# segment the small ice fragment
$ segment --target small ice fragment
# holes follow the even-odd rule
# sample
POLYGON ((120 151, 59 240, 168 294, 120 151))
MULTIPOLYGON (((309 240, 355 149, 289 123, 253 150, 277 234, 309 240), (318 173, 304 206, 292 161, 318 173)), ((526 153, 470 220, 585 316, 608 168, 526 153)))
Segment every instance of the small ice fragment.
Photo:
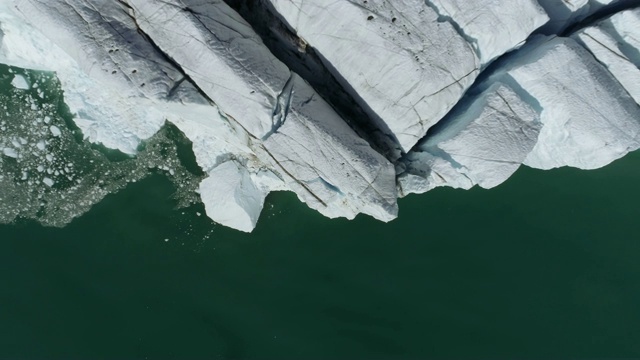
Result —
POLYGON ((51 179, 47 177, 46 177, 44 178, 43 179, 43 183, 50 187, 52 187, 54 185, 54 181, 51 179))
POLYGON ((51 121, 51 117, 49 116, 45 116, 44 118, 44 122, 47 124, 49 124, 51 121))
POLYGON ((36 145, 38 149, 42 151, 45 150, 45 142, 41 140, 41 141, 38 142, 37 145, 36 145))
POLYGON ((4 148, 3 151, 4 155, 9 157, 16 158, 18 157, 18 155, 15 149, 9 148, 4 148))
POLYGON ((28 82, 24 76, 17 74, 15 74, 13 79, 11 83, 14 87, 20 89, 25 90, 29 90, 30 86, 28 82))
POLYGON ((49 129, 54 137, 57 137, 61 135, 61 130, 57 127, 54 125, 52 125, 49 129))

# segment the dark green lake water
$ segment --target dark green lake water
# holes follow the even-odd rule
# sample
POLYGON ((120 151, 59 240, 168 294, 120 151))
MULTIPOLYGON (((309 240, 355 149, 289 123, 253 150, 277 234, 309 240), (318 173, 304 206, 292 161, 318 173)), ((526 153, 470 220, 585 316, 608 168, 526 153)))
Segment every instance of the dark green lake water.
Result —
POLYGON ((638 212, 640 173, 640 153, 634 153, 603 169, 586 172, 566 168, 547 172, 524 168, 498 189, 464 191, 441 189, 400 200, 400 218, 386 225, 362 216, 353 221, 326 219, 297 202, 294 195, 284 193, 271 196, 256 231, 250 235, 210 224, 200 206, 174 211, 172 184, 159 175, 129 186, 117 195, 111 195, 64 229, 45 228, 30 222, 0 228, 0 358, 194 358, 269 358, 586 357, 640 356, 640 250, 638 212))

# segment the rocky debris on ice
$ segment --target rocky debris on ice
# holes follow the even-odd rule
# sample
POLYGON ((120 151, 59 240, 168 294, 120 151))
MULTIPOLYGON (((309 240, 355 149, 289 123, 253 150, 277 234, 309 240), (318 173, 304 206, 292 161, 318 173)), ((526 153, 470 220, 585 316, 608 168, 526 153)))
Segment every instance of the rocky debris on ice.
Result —
POLYGON ((572 37, 588 49, 600 63, 604 64, 614 77, 619 81, 639 105, 640 103, 640 8, 620 12, 600 22, 596 25, 588 27, 577 32, 572 37))
POLYGON ((396 140, 400 148, 406 152, 422 138, 430 128, 450 110, 473 82, 483 65, 500 54, 522 44, 528 35, 548 19, 533 0, 497 1, 475 5, 464 4, 465 11, 460 10, 464 2, 451 0, 432 1, 408 0, 397 2, 374 0, 365 2, 322 0, 314 1, 292 0, 269 0, 275 9, 304 42, 315 49, 326 60, 326 64, 355 94, 372 119, 377 119, 378 127, 396 140))
POLYGON ((492 188, 503 182, 516 171, 536 144, 542 125, 537 111, 519 94, 506 84, 499 82, 495 82, 465 106, 457 107, 417 146, 403 159, 402 165, 406 169, 399 175, 398 183, 401 196, 411 193, 422 193, 440 186, 468 189, 477 184, 484 188, 492 188))

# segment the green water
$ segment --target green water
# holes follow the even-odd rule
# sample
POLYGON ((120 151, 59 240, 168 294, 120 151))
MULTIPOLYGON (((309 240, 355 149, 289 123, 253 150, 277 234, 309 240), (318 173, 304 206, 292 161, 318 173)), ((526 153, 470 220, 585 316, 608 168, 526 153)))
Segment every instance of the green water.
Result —
POLYGON ((109 196, 89 212, 63 229, 44 228, 32 223, 0 227, 0 357, 117 358, 327 358, 508 357, 640 357, 640 248, 637 213, 640 177, 640 153, 635 153, 601 170, 585 172, 565 168, 546 172, 524 168, 498 189, 462 191, 444 189, 400 200, 401 214, 394 222, 383 224, 362 216, 353 221, 326 219, 302 205, 289 193, 269 197, 266 211, 254 233, 249 235, 210 224, 199 207, 173 211, 172 185, 159 175, 129 186, 119 194, 109 196))
MULTIPOLYGON (((178 210, 175 183, 157 171, 149 177, 141 173, 124 179, 131 184, 106 198, 64 228, 47 228, 26 219, 12 225, 0 225, 0 358, 108 358, 117 359, 150 358, 369 358, 482 357, 487 358, 640 357, 640 243, 638 239, 637 203, 640 198, 640 153, 634 153, 601 170, 585 172, 567 168, 546 172, 523 168, 498 189, 465 191, 442 189, 400 200, 400 218, 386 225, 363 216, 354 221, 330 220, 307 208, 290 193, 271 194, 256 230, 250 235, 216 225, 207 220, 201 204, 178 210)), ((85 168, 86 195, 65 202, 94 201, 101 184, 91 171, 98 163, 119 179, 128 166, 149 167, 164 159, 146 159, 143 151, 137 160, 122 160, 112 165, 105 156, 75 141, 63 124, 72 122, 63 106, 51 110, 54 123, 64 129, 57 156, 74 155, 75 168, 85 168)), ((10 68, 0 66, 0 100, 12 108, 1 114, 8 125, 29 136, 28 127, 39 108, 23 104, 26 95, 10 87, 10 68)), ((40 217, 39 198, 23 187, 20 196, 2 195, 18 199, 31 208, 21 214, 40 217)), ((59 99, 62 94, 53 79, 40 82, 46 98, 59 99)), ((3 176, 13 170, 19 185, 22 164, 3 158, 3 176)), ((43 207, 55 216, 57 197, 43 207)), ((33 185, 46 200, 53 190, 33 185)), ((0 209, 16 209, 15 204, 4 201, 0 209)), ((22 161, 33 168, 41 158, 22 161)), ((45 75, 30 72, 32 80, 45 75)))

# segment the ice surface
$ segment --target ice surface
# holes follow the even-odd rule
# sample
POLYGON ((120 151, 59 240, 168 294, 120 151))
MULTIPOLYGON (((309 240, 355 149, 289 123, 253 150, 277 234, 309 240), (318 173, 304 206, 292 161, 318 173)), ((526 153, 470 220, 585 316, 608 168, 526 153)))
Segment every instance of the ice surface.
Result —
POLYGON ((477 184, 484 188, 492 188, 503 182, 515 172, 536 144, 542 125, 537 111, 515 91, 506 84, 496 82, 472 100, 468 105, 457 108, 443 120, 443 123, 403 159, 406 170, 399 177, 398 183, 401 195, 425 192, 439 186, 468 189, 477 184))
POLYGON ((615 77, 625 88, 638 104, 640 104, 640 7, 618 13, 594 26, 581 30, 572 36, 588 49, 615 77))
POLYGON ((13 86, 19 89, 26 90, 30 88, 30 86, 27 80, 24 76, 17 74, 15 74, 13 79, 11 83, 13 86))
POLYGON ((546 0, 537 0, 548 14, 550 18, 550 22, 542 28, 543 33, 550 35, 553 34, 558 34, 562 32, 572 25, 577 23, 594 14, 600 10, 605 6, 626 3, 631 3, 636 0, 546 0))
POLYGON ((168 55, 180 64, 202 91, 216 103, 224 115, 241 124, 251 136, 252 149, 263 163, 274 171, 300 199, 327 216, 352 218, 361 211, 384 221, 395 217, 397 212, 393 166, 359 137, 311 87, 272 55, 257 35, 243 19, 222 1, 203 2, 190 0, 174 1, 144 0, 129 0, 138 24, 168 55))
POLYGON ((13 158, 17 158, 18 156, 18 154, 16 150, 12 148, 4 148, 3 150, 3 154, 6 156, 13 158))
POLYGON ((64 119, 62 93, 53 74, 37 72, 24 72, 19 69, 0 66, 0 87, 10 88, 11 74, 19 73, 30 78, 39 89, 5 91, 0 94, 0 153, 0 223, 9 223, 18 218, 33 219, 47 226, 64 226, 74 218, 84 213, 108 194, 120 190, 130 182, 134 182, 150 175, 150 169, 157 171, 167 168, 174 169, 173 173, 165 173, 176 185, 178 202, 183 206, 194 202, 197 198, 189 194, 196 189, 201 177, 188 172, 177 158, 175 144, 165 128, 145 142, 145 148, 133 158, 112 162, 86 142, 78 142, 73 133, 66 125, 70 118, 64 119), (61 132, 55 137, 50 130, 53 125, 61 132), (44 99, 40 98, 39 92, 43 94, 44 99))
POLYGON ((538 142, 525 161, 526 165, 543 169, 566 166, 588 169, 601 167, 639 147, 640 119, 640 109, 619 82, 586 50, 570 38, 551 37, 539 39, 521 51, 494 77, 512 80, 539 103, 543 127, 540 133, 538 142))
POLYGON ((289 0, 270 0, 276 10, 304 42, 315 49, 326 61, 326 66, 334 71, 361 101, 364 108, 370 110, 371 118, 379 120, 378 127, 396 139, 401 149, 406 152, 422 138, 430 128, 452 108, 472 83, 482 66, 498 56, 522 44, 529 34, 549 19, 534 0, 506 1, 495 0, 478 2, 450 0, 406 0, 394 2, 375 0, 365 2, 322 0, 317 1, 289 0))
POLYGON ((262 191, 254 184, 248 171, 234 161, 228 161, 218 166, 210 172, 208 177, 200 185, 200 192, 208 216, 215 221, 223 225, 247 232, 251 232, 255 227, 267 193, 262 191))
POLYGON ((134 155, 140 142, 154 135, 168 118, 190 117, 195 113, 201 116, 218 112, 215 108, 202 105, 207 103, 183 78, 181 72, 159 54, 142 34, 138 33, 136 24, 128 14, 126 6, 117 1, 109 2, 94 0, 59 0, 47 2, 28 0, 15 0, 16 13, 6 3, 0 4, 0 28, 4 34, 0 57, 0 62, 22 67, 55 71, 65 91, 65 100, 75 117, 74 121, 89 140, 134 155))
POLYGON ((513 49, 522 45, 531 33, 549 21, 549 17, 536 0, 487 0, 479 1, 457 0, 429 0, 437 10, 443 20, 448 19, 454 22, 459 30, 474 47, 484 65, 499 56, 513 49))
POLYGON ((299 36, 325 59, 327 67, 333 69, 362 102, 363 108, 370 109, 370 116, 374 119, 379 119, 378 127, 395 139, 403 150, 407 151, 424 136, 427 130, 448 112, 471 84, 479 71, 481 63, 472 45, 468 43, 450 22, 440 21, 437 12, 423 0, 407 0, 395 3, 379 0, 364 2, 324 0, 313 1, 293 0, 270 0, 274 7, 299 36))

